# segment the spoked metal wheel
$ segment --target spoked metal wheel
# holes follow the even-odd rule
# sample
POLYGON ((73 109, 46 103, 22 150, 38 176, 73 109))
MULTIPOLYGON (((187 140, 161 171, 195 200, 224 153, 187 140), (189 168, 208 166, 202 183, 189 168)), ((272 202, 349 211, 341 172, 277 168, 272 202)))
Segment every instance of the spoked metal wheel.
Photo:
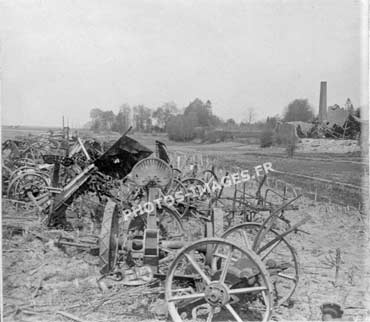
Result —
POLYGON ((175 322, 187 320, 220 321, 268 321, 272 311, 272 287, 269 280, 269 275, 263 264, 255 253, 246 248, 242 248, 229 241, 217 238, 211 238, 198 241, 182 249, 170 266, 165 285, 165 293, 170 315, 175 322))
POLYGON ((208 190, 208 187, 206 183, 202 180, 197 178, 187 178, 182 181, 182 183, 186 189, 186 191, 189 197, 194 200, 204 201, 208 200, 211 196, 211 194, 208 190))
POLYGON ((186 213, 189 207, 189 197, 187 196, 187 192, 186 188, 183 184, 179 179, 174 178, 171 183, 163 192, 164 196, 169 196, 169 195, 173 196, 175 202, 174 206, 181 217, 184 213, 186 213))
POLYGON ((25 201, 27 202, 36 201, 44 196, 48 193, 48 188, 50 184, 50 180, 43 174, 34 171, 29 170, 14 177, 9 184, 7 192, 7 197, 10 199, 25 201))
POLYGON ((176 193, 177 191, 178 193, 180 192, 183 194, 187 193, 186 192, 185 188, 181 181, 177 179, 173 179, 171 183, 165 188, 163 192, 166 196, 167 195, 171 194, 172 195, 176 193))
POLYGON ((20 167, 11 172, 9 180, 11 181, 16 177, 22 174, 27 173, 38 173, 37 169, 36 169, 33 167, 25 166, 21 166, 23 167, 20 167))
POLYGON ((168 268, 169 264, 173 259, 176 255, 178 250, 184 245, 184 241, 186 238, 186 233, 183 226, 180 218, 177 212, 174 210, 164 206, 161 207, 163 208, 157 211, 158 220, 159 236, 160 241, 159 248, 160 257, 159 262, 159 272, 163 273, 167 273, 168 268), (171 247, 171 244, 175 245, 175 247, 171 247))
POLYGON ((179 179, 180 180, 182 175, 182 171, 181 170, 177 168, 173 168, 172 170, 173 174, 173 178, 175 179, 179 179))
POLYGON ((158 224, 160 242, 169 241, 184 241, 186 237, 186 234, 184 229, 180 218, 178 213, 174 210, 166 206, 162 205, 161 209, 157 210, 158 224))
POLYGON ((287 302, 293 294, 297 286, 299 278, 299 266, 296 251, 285 238, 277 238, 280 234, 273 230, 269 230, 257 249, 253 249, 253 243, 261 227, 261 223, 244 223, 231 228, 224 233, 222 237, 229 241, 236 243, 242 247, 245 248, 251 249, 257 253, 269 272, 269 273, 273 287, 274 303, 276 305, 280 305, 287 302), (263 250, 263 246, 275 239, 277 240, 271 246, 263 250))
POLYGON ((218 177, 217 176, 213 170, 207 169, 203 171, 202 176, 202 180, 207 183, 211 188, 213 184, 214 183, 219 183, 218 177))

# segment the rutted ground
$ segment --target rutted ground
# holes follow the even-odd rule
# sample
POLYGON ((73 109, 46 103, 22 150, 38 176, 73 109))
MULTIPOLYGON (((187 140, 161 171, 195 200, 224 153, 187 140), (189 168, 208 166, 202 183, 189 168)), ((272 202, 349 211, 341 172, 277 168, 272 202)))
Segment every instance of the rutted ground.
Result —
MULTIPOLYGON (((288 236, 298 253, 301 269, 301 277, 297 291, 293 297, 294 305, 293 309, 283 308, 279 309, 276 314, 280 319, 299 320, 317 320, 321 318, 319 306, 326 302, 332 302, 340 304, 344 310, 343 320, 354 320, 363 321, 370 317, 369 302, 370 285, 369 283, 370 273, 366 267, 369 263, 368 259, 369 249, 369 237, 367 228, 368 218, 363 217, 358 211, 348 211, 343 207, 325 204, 313 204, 307 200, 301 203, 302 210, 298 213, 311 215, 311 220, 301 228, 310 234, 299 233, 288 236), (341 260, 338 277, 335 284, 335 267, 330 268, 326 265, 332 258, 335 262, 336 254, 336 249, 340 249, 341 260)), ((293 218, 296 214, 288 213, 287 217, 293 218)))
MULTIPOLYGON (((4 321, 68 321, 58 311, 67 312, 87 321, 113 321, 150 320, 156 317, 150 304, 159 297, 159 288, 152 297, 143 293, 149 289, 115 286, 103 294, 96 282, 98 275, 98 258, 82 252, 58 249, 48 240, 41 241, 33 232, 40 233, 40 227, 33 222, 25 222, 26 233, 13 235, 3 230, 3 285, 4 321)), ((340 304, 344 311, 344 320, 364 320, 370 313, 366 305, 370 300, 367 296, 369 292, 369 273, 366 269, 369 251, 368 218, 356 211, 327 204, 315 204, 306 199, 298 202, 301 210, 285 214, 294 223, 299 221, 306 214, 310 214, 312 219, 301 228, 310 233, 290 234, 287 238, 297 250, 301 265, 301 278, 291 306, 277 308, 274 313, 274 320, 319 320, 321 316, 319 306, 325 302, 334 302, 340 304), (340 249, 342 260, 336 282, 335 280, 335 267, 328 268, 328 258, 335 258, 336 249, 340 249)), ((273 158, 273 153, 282 154, 282 150, 270 150, 272 160, 267 152, 264 156, 257 155, 262 149, 233 143, 225 144, 216 145, 183 145, 179 150, 192 153, 196 151, 218 155, 226 168, 245 165, 247 169, 268 161, 274 161, 275 169, 293 171, 302 169, 310 174, 359 184, 363 169, 359 163, 344 163, 335 158, 327 162, 323 160, 308 160, 273 158), (257 153, 254 156, 247 153, 257 153)), ((50 232, 47 239, 54 239, 59 232, 50 232)), ((176 145, 169 150, 178 150, 176 145)), ((148 137, 152 143, 154 137, 148 137)), ((354 160, 351 156, 347 160, 354 160)))
MULTIPOLYGON (((69 251, 65 252, 55 247, 49 242, 41 241, 32 233, 11 236, 5 231, 3 238, 3 259, 4 321, 67 321, 57 311, 68 312, 86 321, 124 321, 156 318, 154 314, 147 310, 149 305, 159 294, 149 297, 143 294, 143 289, 124 287, 116 287, 103 295, 97 285, 96 280, 98 273, 97 258, 89 254, 69 251), (105 303, 100 301, 107 298, 111 299, 105 303)), ((295 223, 308 213, 313 218, 301 228, 310 234, 300 233, 288 235, 288 240, 294 245, 300 258, 301 272, 298 288, 293 297, 293 307, 280 307, 275 310, 274 320, 319 320, 321 316, 319 306, 325 302, 334 302, 340 304, 344 310, 344 320, 352 320, 363 321, 370 312, 366 306, 368 302, 370 272, 366 270, 369 240, 364 217, 357 212, 352 211, 348 212, 344 208, 326 204, 313 204, 308 200, 302 200, 299 211, 286 212, 286 216, 295 223), (340 249, 342 260, 337 281, 335 285, 335 268, 329 268, 325 263, 330 255, 335 258, 336 248, 340 249)), ((38 230, 31 226, 27 229, 33 232, 38 230)), ((52 232, 48 236, 53 239, 56 234, 52 232)))

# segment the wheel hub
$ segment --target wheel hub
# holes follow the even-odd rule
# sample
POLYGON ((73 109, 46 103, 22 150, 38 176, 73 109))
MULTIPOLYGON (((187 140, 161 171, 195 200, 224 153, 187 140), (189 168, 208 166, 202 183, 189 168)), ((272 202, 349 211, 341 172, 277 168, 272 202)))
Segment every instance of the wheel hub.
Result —
POLYGON ((205 291, 205 299, 210 305, 215 306, 219 306, 224 305, 228 303, 230 299, 227 286, 222 283, 216 282, 212 282, 210 285, 206 286, 205 291))
POLYGON ((40 188, 35 185, 29 185, 29 184, 23 187, 22 188, 21 193, 20 193, 24 198, 28 198, 28 192, 32 192, 30 193, 35 197, 37 197, 40 193, 40 188))

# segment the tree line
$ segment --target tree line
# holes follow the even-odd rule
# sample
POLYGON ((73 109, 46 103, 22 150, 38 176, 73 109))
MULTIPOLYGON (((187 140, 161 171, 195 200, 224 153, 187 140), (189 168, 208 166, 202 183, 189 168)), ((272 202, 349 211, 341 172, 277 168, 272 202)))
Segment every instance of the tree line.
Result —
MULTIPOLYGON (((286 106, 281 117, 277 115, 268 118, 264 121, 253 122, 256 113, 252 107, 247 110, 247 118, 244 122, 237 123, 234 119, 230 118, 224 121, 213 113, 211 100, 204 101, 196 97, 192 102, 181 111, 174 102, 167 102, 153 110, 141 104, 132 107, 127 104, 120 106, 117 115, 111 110, 107 111, 97 108, 90 110, 90 121, 87 126, 94 132, 107 131, 115 131, 123 134, 131 125, 134 130, 142 132, 166 132, 171 140, 180 141, 189 141, 200 135, 206 131, 216 128, 226 130, 245 129, 254 130, 273 129, 279 121, 283 121, 287 122, 294 121, 312 122, 317 120, 312 107, 307 99, 295 99, 286 106)), ((346 108, 354 110, 349 98, 346 103, 346 108)), ((359 115, 359 110, 354 113, 359 115)))
POLYGON ((177 115, 179 112, 175 103, 171 102, 168 102, 154 110, 151 109, 141 104, 132 107, 126 103, 120 106, 117 115, 111 110, 107 111, 97 108, 92 109, 90 112, 90 121, 86 126, 94 132, 109 131, 115 131, 121 133, 125 132, 131 126, 136 130, 142 132, 147 132, 156 131, 161 132, 165 131, 166 126, 170 117, 177 115))
POLYGON ((116 131, 122 133, 132 126, 134 130, 142 132, 168 132, 171 137, 186 140, 194 136, 194 130, 198 127, 214 127, 224 124, 236 124, 235 120, 229 120, 224 122, 218 117, 212 113, 212 104, 208 99, 205 103, 201 100, 197 98, 186 107, 180 111, 174 102, 167 102, 153 110, 143 105, 138 105, 131 107, 127 104, 123 104, 116 115, 112 110, 107 111, 97 108, 90 110, 90 121, 87 126, 94 132, 107 131, 116 131))

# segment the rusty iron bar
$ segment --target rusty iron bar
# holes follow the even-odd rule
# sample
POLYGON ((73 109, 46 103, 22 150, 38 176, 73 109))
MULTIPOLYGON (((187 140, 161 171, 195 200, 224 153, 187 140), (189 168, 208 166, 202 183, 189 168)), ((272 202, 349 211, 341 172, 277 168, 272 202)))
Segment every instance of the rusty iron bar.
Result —
POLYGON ((87 159, 89 162, 91 159, 91 158, 82 141, 81 138, 77 137, 79 138, 77 139, 81 147, 81 148, 87 159))
POLYGON ((312 218, 310 217, 312 216, 308 215, 294 225, 292 227, 273 239, 262 247, 260 249, 256 250, 256 253, 259 254, 265 250, 269 247, 276 243, 277 241, 281 240, 287 235, 293 231, 297 230, 298 227, 304 224, 312 218))
POLYGON ((279 213, 287 207, 287 206, 295 201, 303 195, 300 195, 288 201, 279 207, 270 214, 270 216, 265 219, 261 226, 261 228, 257 234, 257 235, 253 243, 252 248, 254 250, 258 249, 261 242, 267 233, 272 227, 272 226, 278 217, 279 213))

